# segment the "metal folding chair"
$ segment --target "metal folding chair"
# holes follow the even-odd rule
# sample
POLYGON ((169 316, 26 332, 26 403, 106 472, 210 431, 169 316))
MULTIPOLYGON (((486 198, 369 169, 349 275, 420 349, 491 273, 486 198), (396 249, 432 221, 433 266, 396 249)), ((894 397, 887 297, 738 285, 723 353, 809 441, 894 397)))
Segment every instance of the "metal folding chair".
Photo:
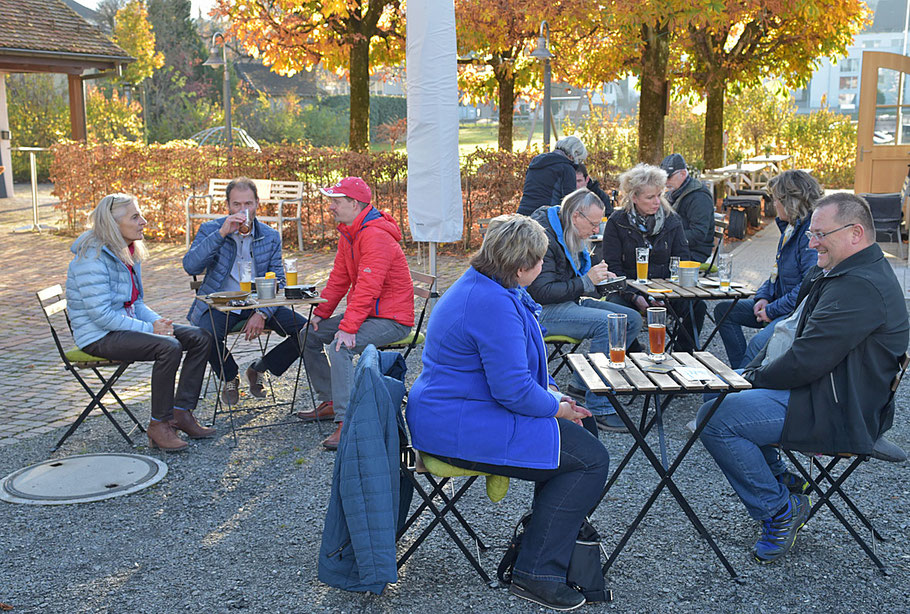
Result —
POLYGON ((550 374, 554 379, 564 366, 569 368, 570 372, 575 372, 567 356, 576 352, 584 340, 562 335, 547 335, 544 339, 545 343, 553 346, 553 349, 546 359, 548 363, 558 359, 559 363, 555 370, 550 374), (566 351, 566 346, 572 346, 566 351))
POLYGON ((404 350, 403 357, 406 359, 411 351, 418 345, 424 343, 425 337, 422 331, 423 326, 431 300, 437 299, 440 295, 437 290, 436 285, 437 277, 412 269, 410 273, 414 284, 413 291, 415 296, 423 299, 422 307, 419 312, 418 318, 414 327, 408 335, 399 341, 382 346, 379 350, 404 350))
POLYGON ((66 370, 72 374, 92 399, 57 443, 52 450, 56 451, 97 406, 131 447, 136 445, 101 401, 107 393, 113 397, 139 430, 144 433, 145 429, 117 394, 113 387, 132 362, 113 361, 89 355, 73 345, 70 349, 64 349, 58 329, 63 329, 64 322, 70 339, 73 333, 67 311, 67 304, 63 288, 58 284, 36 292, 38 300, 50 328, 54 342, 66 370), (96 393, 79 373, 80 370, 91 370, 101 383, 101 387, 96 393), (106 377, 98 370, 104 368, 114 368, 113 374, 106 377))
MULTIPOLYGON (((887 541, 843 489, 842 486, 858 467, 871 458, 893 462, 905 461, 908 455, 897 446, 881 437, 875 444, 873 453, 860 455, 847 452, 835 455, 825 462, 818 455, 808 454, 809 465, 808 469, 797 455, 795 450, 781 448, 783 452, 810 485, 807 495, 814 491, 819 497, 810 510, 807 522, 815 515, 822 505, 826 505, 883 574, 888 575, 888 569, 876 554, 876 541, 887 541), (844 514, 835 506, 831 499, 835 492, 865 528, 869 530, 872 544, 870 546, 844 514), (835 476, 833 470, 842 461, 850 461, 839 475, 835 476), (818 476, 813 476, 812 468, 818 471, 818 476)), ((890 389, 889 404, 892 399, 910 363, 910 357, 905 353, 899 360, 899 370, 892 382, 890 389)))

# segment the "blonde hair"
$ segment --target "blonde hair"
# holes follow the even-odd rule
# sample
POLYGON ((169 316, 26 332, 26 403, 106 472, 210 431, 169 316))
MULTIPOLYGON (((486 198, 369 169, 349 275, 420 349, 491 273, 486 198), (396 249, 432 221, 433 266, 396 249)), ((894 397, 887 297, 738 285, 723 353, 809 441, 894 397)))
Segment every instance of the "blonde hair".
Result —
POLYGON ((147 258, 148 252, 142 240, 133 241, 134 251, 131 255, 127 242, 123 237, 119 227, 119 221, 129 204, 134 204, 138 207, 138 202, 134 196, 121 193, 114 193, 103 197, 89 216, 88 227, 89 236, 85 238, 79 247, 78 252, 78 257, 84 257, 88 249, 106 247, 122 261, 130 266, 147 258))
MULTIPOLYGON (((633 198, 638 196, 644 188, 649 187, 662 190, 666 187, 667 173, 659 167, 643 163, 639 163, 631 169, 622 174, 619 179, 620 183, 620 189, 622 193, 621 202, 623 209, 628 212, 634 207, 633 198)), ((673 209, 662 192, 660 198, 661 206, 667 214, 673 213, 673 209)))
POLYGON ((518 285, 517 272, 521 269, 531 269, 542 260, 548 246, 548 240, 542 225, 529 217, 518 214, 505 214, 492 219, 488 225, 481 248, 471 259, 470 264, 477 271, 497 281, 506 288, 512 288, 518 285))

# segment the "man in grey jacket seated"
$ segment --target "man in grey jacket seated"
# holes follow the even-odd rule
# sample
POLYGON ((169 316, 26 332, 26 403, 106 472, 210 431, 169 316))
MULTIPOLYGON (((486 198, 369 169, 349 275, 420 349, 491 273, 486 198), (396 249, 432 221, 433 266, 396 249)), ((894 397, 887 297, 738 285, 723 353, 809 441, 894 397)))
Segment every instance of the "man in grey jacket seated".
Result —
POLYGON ((681 218, 692 259, 703 263, 709 260, 713 248, 715 224, 714 220, 715 204, 714 197, 711 191, 704 183, 689 175, 684 157, 677 153, 665 157, 660 166, 667 174, 667 198, 673 208, 681 218))
MULTIPOLYGON (((839 192, 817 202, 808 231, 810 248, 817 250, 817 265, 809 270, 801 288, 791 342, 777 343, 789 327, 782 327, 742 373, 754 388, 726 397, 701 434, 702 441, 753 518, 762 522, 762 533, 751 552, 760 563, 777 560, 789 550, 808 516, 810 505, 805 482, 788 471, 773 444, 810 453, 832 454, 844 452, 871 455, 875 443, 892 424, 894 409, 888 402, 891 382, 899 369, 898 360, 908 347, 908 318, 901 288, 875 239, 875 232, 869 207, 861 197, 839 192)), ((698 413, 699 424, 712 402, 707 402, 698 413)))

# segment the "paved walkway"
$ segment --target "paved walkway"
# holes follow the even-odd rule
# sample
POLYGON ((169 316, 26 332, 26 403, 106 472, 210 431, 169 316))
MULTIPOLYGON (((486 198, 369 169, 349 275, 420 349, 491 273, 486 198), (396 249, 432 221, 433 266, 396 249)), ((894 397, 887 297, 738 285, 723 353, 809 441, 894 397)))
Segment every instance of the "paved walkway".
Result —
MULTIPOLYGON (((0 312, 6 315, 0 334, 0 370, 5 376, 0 382, 0 445, 7 445, 69 424, 87 403, 88 397, 70 374, 64 371, 35 296, 37 290, 58 283, 63 285, 71 255, 68 249, 73 239, 46 233, 13 234, 14 229, 32 223, 30 194, 26 186, 17 186, 19 197, 0 200, 0 263, 0 312)), ((152 258, 142 266, 147 303, 158 312, 177 321, 183 321, 193 298, 180 262, 184 252, 183 245, 149 244, 152 258)), ((732 245, 736 278, 756 287, 765 279, 772 265, 779 235, 775 226, 770 224, 747 240, 732 245)), ((149 399, 150 363, 137 363, 126 372, 117 389, 125 401, 149 399)), ((294 254, 307 282, 321 284, 327 279, 334 255, 330 249, 294 254)), ((441 255, 438 260, 440 287, 445 288, 459 276, 466 266, 465 257, 441 255)), ((40 222, 53 224, 56 218, 50 186, 43 185, 39 191, 40 222)), ((892 256, 891 261, 902 284, 907 278, 907 263, 892 256)), ((410 256, 412 267, 427 271, 427 260, 410 256)), ((887 252, 895 252, 896 244, 885 244, 887 252)))

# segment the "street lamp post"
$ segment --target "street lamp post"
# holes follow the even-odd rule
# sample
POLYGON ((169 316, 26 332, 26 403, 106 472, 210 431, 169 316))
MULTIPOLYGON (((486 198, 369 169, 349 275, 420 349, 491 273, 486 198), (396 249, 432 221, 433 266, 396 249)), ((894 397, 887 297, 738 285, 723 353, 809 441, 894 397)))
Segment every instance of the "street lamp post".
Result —
POLYGON ((212 67, 223 66, 224 130, 224 137, 223 141, 230 153, 232 147, 231 95, 230 88, 230 78, 228 69, 227 54, 227 44, 225 32, 215 32, 212 37, 212 44, 211 55, 203 65, 212 67), (218 57, 217 48, 219 37, 221 48, 221 58, 218 57))
POLYGON ((551 109, 551 73, 550 60, 555 56, 548 50, 549 42, 549 25, 545 20, 540 23, 539 35, 536 48, 530 55, 543 61, 544 71, 544 106, 543 131, 544 151, 549 151, 550 135, 551 109))

